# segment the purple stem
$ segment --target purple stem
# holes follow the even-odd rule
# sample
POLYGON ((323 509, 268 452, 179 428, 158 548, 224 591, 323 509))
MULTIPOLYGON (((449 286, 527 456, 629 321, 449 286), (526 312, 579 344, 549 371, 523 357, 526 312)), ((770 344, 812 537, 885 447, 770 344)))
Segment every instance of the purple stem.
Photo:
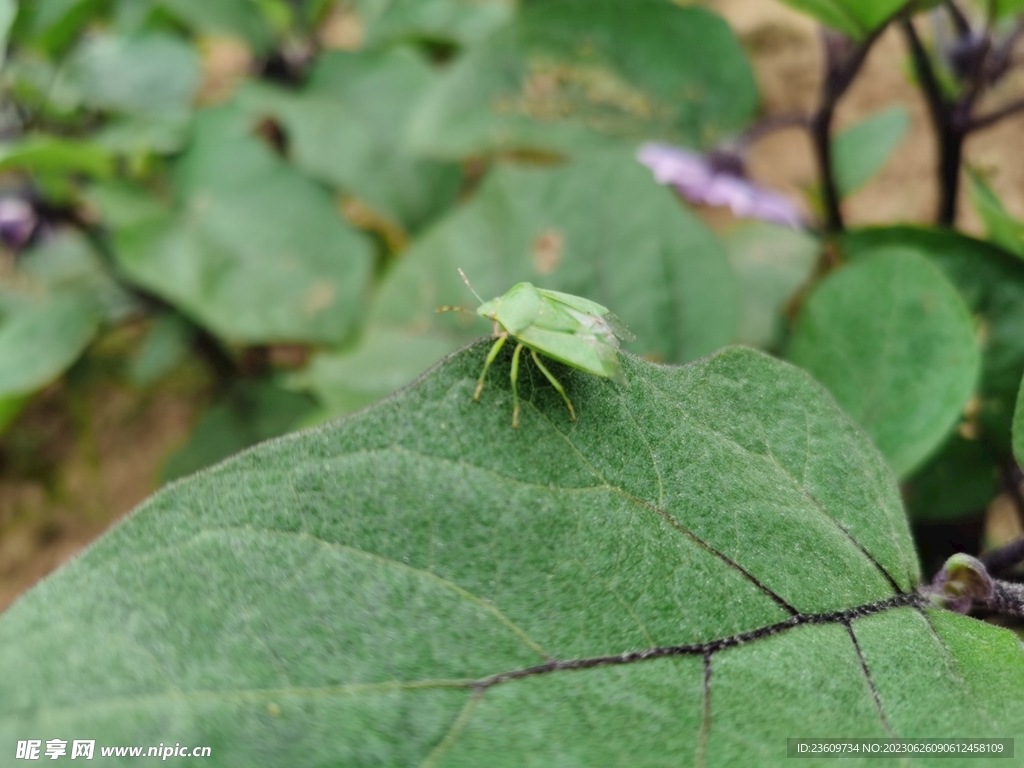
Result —
POLYGON ((978 600, 979 606, 1005 616, 1024 618, 1024 584, 993 580, 992 584, 993 590, 991 597, 985 600, 978 600))
POLYGON ((946 99, 933 69, 927 53, 910 19, 905 17, 900 23, 909 46, 915 71, 925 96, 933 126, 937 134, 939 150, 940 199, 937 222, 940 226, 951 228, 955 222, 960 170, 964 138, 966 134, 965 126, 957 124, 954 118, 954 106, 946 99))
POLYGON ((1020 112, 1024 111, 1024 98, 1013 101, 990 113, 971 120, 968 126, 969 131, 984 129, 1000 121, 1005 118, 1020 112))

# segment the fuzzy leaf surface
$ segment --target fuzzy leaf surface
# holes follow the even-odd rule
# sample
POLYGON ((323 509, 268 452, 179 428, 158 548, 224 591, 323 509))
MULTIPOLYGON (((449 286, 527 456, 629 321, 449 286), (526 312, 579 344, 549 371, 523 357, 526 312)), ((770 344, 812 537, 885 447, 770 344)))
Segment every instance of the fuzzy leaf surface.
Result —
POLYGON ((1012 633, 969 618, 915 607, 911 591, 921 578, 893 475, 861 430, 806 373, 753 351, 735 348, 686 367, 665 367, 624 355, 627 386, 553 365, 578 407, 580 421, 569 423, 561 399, 529 363, 522 370, 523 428, 510 429, 509 352, 498 358, 480 404, 470 398, 488 346, 483 342, 461 350, 394 397, 347 419, 266 444, 164 489, 80 557, 32 590, 0 618, 1 741, 88 733, 100 743, 158 742, 170 732, 182 743, 210 745, 217 765, 541 765, 786 765, 785 736, 1023 735, 1024 654, 1012 633), (573 670, 551 669, 498 682, 489 676, 564 660, 591 659, 664 646, 682 648, 673 656, 573 670))

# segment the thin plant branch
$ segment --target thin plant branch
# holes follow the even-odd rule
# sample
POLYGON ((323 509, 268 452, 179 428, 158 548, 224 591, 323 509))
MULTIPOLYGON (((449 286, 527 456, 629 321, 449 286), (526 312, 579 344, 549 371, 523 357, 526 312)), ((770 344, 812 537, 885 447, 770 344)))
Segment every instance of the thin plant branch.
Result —
POLYGON ((809 129, 818 166, 821 184, 822 200, 825 210, 825 234, 837 234, 843 232, 844 224, 840 204, 840 197, 832 156, 832 124, 839 99, 843 96, 862 66, 883 25, 865 41, 856 45, 839 61, 829 48, 828 37, 825 43, 827 55, 827 71, 823 82, 819 106, 808 122, 809 129))
POLYGON ((960 9, 952 0, 945 0, 943 5, 949 16, 958 35, 963 36, 970 34, 971 30, 969 22, 960 9))
POLYGON ((992 585, 992 593, 989 598, 977 601, 979 606, 1004 616, 1011 616, 1024 619, 1024 584, 993 580, 992 585))
POLYGON ((1013 101, 985 115, 972 119, 968 125, 968 130, 972 131, 984 129, 1008 117, 1020 112, 1024 111, 1024 97, 1013 101))
POLYGON ((939 162, 940 197, 937 222, 940 226, 951 228, 955 223, 960 170, 962 159, 963 145, 966 133, 966 125, 957 126, 954 121, 954 106, 944 95, 928 54, 909 17, 904 17, 900 24, 910 49, 913 66, 925 97, 931 119, 938 138, 939 162))
POLYGON ((905 15, 914 4, 914 0, 908 0, 891 16, 871 32, 864 40, 857 42, 833 36, 826 32, 824 36, 826 55, 826 72, 822 85, 820 102, 817 109, 807 122, 818 167, 823 205, 825 210, 825 236, 839 234, 845 229, 840 205, 841 199, 833 165, 832 148, 832 126, 838 102, 848 89, 859 72, 873 46, 892 21, 905 15))

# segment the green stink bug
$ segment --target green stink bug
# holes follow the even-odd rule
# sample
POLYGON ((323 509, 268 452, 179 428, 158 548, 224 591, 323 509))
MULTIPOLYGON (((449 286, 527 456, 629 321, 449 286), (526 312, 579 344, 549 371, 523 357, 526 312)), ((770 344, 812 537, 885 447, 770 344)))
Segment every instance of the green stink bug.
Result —
MULTIPOLYGON (((569 409, 570 420, 576 421, 575 410, 562 385, 539 359, 538 352, 557 361, 592 374, 625 382, 618 357, 619 339, 628 341, 634 338, 620 321, 604 306, 577 296, 556 291, 538 288, 527 282, 518 283, 502 296, 483 303, 460 268, 459 273, 475 296, 482 302, 476 311, 477 315, 492 320, 497 339, 488 354, 473 396, 474 401, 479 401, 488 370, 510 336, 517 342, 513 355, 510 373, 514 405, 512 427, 518 429, 520 409, 517 388, 520 356, 523 349, 528 349, 535 364, 561 396, 569 409)), ((454 307, 442 307, 438 311, 461 309, 454 307)))

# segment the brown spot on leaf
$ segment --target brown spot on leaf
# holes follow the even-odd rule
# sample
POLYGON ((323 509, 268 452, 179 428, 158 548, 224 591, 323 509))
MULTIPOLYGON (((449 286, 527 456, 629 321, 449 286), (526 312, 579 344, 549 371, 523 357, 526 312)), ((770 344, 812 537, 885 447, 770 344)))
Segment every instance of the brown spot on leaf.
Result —
POLYGON ((663 121, 672 119, 673 108, 656 103, 648 93, 627 82, 607 67, 589 64, 570 63, 544 58, 535 58, 528 63, 529 70, 521 85, 519 92, 502 97, 492 103, 492 109, 498 114, 522 114, 541 121, 555 121, 572 117, 597 130, 621 133, 638 121, 663 121))
POLYGON ((318 313, 332 304, 335 298, 336 292, 334 283, 326 281, 320 281, 311 288, 306 297, 303 308, 307 315, 313 315, 318 313))
POLYGON ((559 265, 563 256, 565 239, 563 233, 555 229, 544 230, 534 241, 532 249, 534 266, 537 272, 542 275, 551 274, 559 265))

